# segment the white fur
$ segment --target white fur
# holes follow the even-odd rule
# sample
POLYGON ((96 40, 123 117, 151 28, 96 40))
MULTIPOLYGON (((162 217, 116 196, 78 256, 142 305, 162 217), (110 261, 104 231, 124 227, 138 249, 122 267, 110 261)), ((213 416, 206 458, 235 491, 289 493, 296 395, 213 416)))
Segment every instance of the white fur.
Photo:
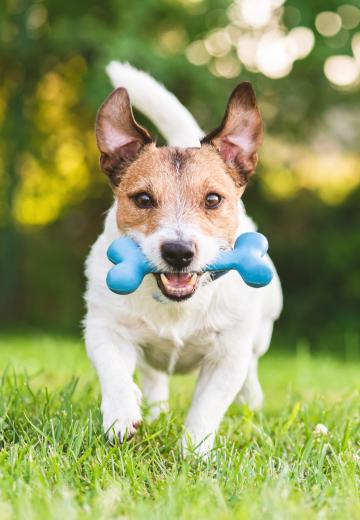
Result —
MULTIPOLYGON (((86 266, 88 285, 86 296, 87 314, 85 321, 87 351, 98 373, 102 391, 102 407, 104 427, 111 437, 113 432, 123 438, 126 432, 133 433, 136 428, 133 424, 140 420, 140 391, 133 381, 133 372, 137 365, 141 373, 145 397, 152 408, 152 418, 167 407, 168 392, 167 375, 173 372, 186 372, 199 367, 199 377, 186 423, 183 445, 188 446, 190 440, 199 453, 206 453, 211 449, 215 433, 229 405, 236 398, 254 408, 261 406, 263 397, 257 374, 257 358, 267 350, 271 339, 273 323, 279 316, 282 306, 282 293, 277 273, 269 286, 259 289, 249 288, 233 270, 214 282, 200 286, 192 298, 181 303, 171 302, 162 296, 152 275, 147 276, 138 290, 127 296, 112 294, 104 283, 111 264, 106 257, 107 246, 120 234, 116 224, 114 205, 107 214, 104 230, 92 247, 86 266)), ((183 136, 186 143, 193 145, 202 133, 194 120, 178 100, 146 74, 126 65, 113 62, 107 69, 115 84, 127 88, 134 105, 145 112, 159 126, 169 142, 179 145, 183 136)), ((162 265, 158 245, 162 238, 182 235, 196 237, 203 255, 198 261, 200 265, 216 255, 220 242, 203 237, 192 223, 174 220, 164 223, 157 233, 148 238, 136 235, 146 254, 158 265, 162 265)), ((256 230, 255 225, 246 214, 243 204, 239 202, 239 233, 256 230)))

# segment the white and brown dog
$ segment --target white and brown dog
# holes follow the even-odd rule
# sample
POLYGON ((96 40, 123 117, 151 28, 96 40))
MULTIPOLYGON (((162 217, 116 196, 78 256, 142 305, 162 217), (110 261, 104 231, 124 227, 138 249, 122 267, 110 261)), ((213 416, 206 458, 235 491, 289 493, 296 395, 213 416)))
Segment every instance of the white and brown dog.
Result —
POLYGON ((242 83, 232 93, 221 125, 201 140, 201 131, 191 116, 176 98, 146 74, 124 64, 112 63, 107 70, 116 85, 123 85, 109 96, 98 112, 96 127, 97 142, 101 153, 101 168, 108 175, 116 201, 107 214, 104 230, 93 246, 87 261, 87 315, 85 321, 87 351, 97 371, 101 383, 103 425, 110 438, 115 434, 121 440, 134 434, 141 420, 141 392, 133 380, 135 368, 140 369, 142 392, 154 418, 167 407, 169 374, 200 369, 191 407, 186 422, 183 445, 188 446, 189 438, 199 453, 206 453, 211 449, 216 431, 227 409, 235 398, 254 409, 261 407, 263 396, 257 373, 258 358, 269 348, 274 322, 282 310, 282 292, 277 274, 267 287, 256 289, 247 286, 233 270, 213 282, 209 274, 201 274, 202 268, 213 261, 221 249, 230 248, 240 233, 255 230, 255 226, 247 215, 240 199, 250 176, 254 173, 262 132, 262 125, 253 90, 249 83, 242 83), (148 275, 138 290, 132 294, 124 296, 114 294, 106 286, 105 279, 111 265, 106 256, 108 245, 121 234, 133 237, 153 264, 164 271, 165 275, 148 275), (157 147, 147 131, 134 121, 128 91, 135 106, 153 120, 171 146, 157 147))

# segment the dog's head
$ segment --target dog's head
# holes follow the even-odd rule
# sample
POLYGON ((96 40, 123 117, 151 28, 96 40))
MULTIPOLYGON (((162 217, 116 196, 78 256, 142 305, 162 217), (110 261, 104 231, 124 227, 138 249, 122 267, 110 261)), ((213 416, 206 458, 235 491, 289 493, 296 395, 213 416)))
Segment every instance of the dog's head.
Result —
POLYGON ((234 242, 239 222, 238 202, 250 176, 254 173, 257 161, 257 152, 262 136, 262 125, 253 89, 249 83, 242 83, 232 92, 221 125, 204 138, 199 148, 157 147, 146 129, 137 124, 133 116, 128 93, 124 88, 119 88, 110 95, 99 109, 96 125, 97 142, 101 153, 100 165, 108 176, 117 202, 117 224, 120 231, 133 237, 140 245, 151 262, 166 274, 156 276, 159 288, 167 298, 178 301, 188 298, 193 295, 199 285, 202 269, 216 257, 220 249, 231 247, 234 242))

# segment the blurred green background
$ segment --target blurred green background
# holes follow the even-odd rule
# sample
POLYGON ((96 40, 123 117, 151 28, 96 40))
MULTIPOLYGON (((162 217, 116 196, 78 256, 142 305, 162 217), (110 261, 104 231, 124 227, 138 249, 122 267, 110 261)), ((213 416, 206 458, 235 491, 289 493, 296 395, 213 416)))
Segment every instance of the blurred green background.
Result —
MULTIPOLYGON (((91 245, 101 230, 104 213, 113 200, 104 175, 99 171, 94 135, 94 120, 97 108, 112 88, 104 70, 110 59, 123 60, 145 70, 167 86, 189 108, 206 131, 219 124, 230 91, 241 80, 253 81, 267 129, 258 170, 244 197, 246 208, 270 241, 271 254, 279 270, 285 294, 285 309, 276 331, 279 344, 310 340, 312 345, 345 353, 359 348, 360 274, 360 1, 308 0, 145 0, 131 3, 120 0, 48 0, 3 0, 0 11, 0 326, 14 331, 34 329, 79 333, 84 307, 82 296, 84 289, 83 263, 91 245)), ((138 119, 149 126, 139 114, 138 119)))

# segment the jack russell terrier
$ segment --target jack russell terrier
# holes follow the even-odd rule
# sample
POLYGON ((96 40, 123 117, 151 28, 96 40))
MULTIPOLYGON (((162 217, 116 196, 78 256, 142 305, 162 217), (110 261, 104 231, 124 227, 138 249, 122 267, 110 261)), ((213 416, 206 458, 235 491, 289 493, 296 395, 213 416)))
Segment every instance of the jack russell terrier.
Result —
POLYGON ((207 454, 212 448, 215 434, 227 409, 235 399, 253 409, 261 408, 263 396, 257 373, 258 358, 269 348, 274 323, 282 310, 282 291, 276 272, 271 283, 264 288, 251 288, 232 270, 214 281, 209 273, 202 273, 202 268, 213 261, 221 250, 231 248, 238 234, 257 229, 246 213, 240 198, 257 165, 257 153, 262 137, 262 122, 251 83, 242 83, 232 92, 221 125, 205 136, 189 113, 172 94, 148 75, 126 64, 112 62, 107 71, 117 88, 99 108, 96 123, 96 136, 100 154, 100 164, 112 187, 115 201, 107 214, 104 230, 91 249, 86 266, 87 279, 85 333, 87 352, 97 372, 101 384, 103 427, 111 441, 116 435, 121 442, 134 435, 141 421, 141 397, 143 393, 153 419, 167 409, 169 375, 198 369, 199 374, 183 437, 183 449, 194 447, 199 454, 207 454), (115 295, 106 286, 106 275, 112 265, 105 253, 112 241, 122 235, 130 236, 138 243, 151 263, 166 274, 148 274, 137 291, 128 295, 115 295), (146 129, 134 121, 129 94, 134 105, 156 124, 170 146, 158 147, 146 129), (137 367, 141 374, 142 394, 132 378, 137 367))

